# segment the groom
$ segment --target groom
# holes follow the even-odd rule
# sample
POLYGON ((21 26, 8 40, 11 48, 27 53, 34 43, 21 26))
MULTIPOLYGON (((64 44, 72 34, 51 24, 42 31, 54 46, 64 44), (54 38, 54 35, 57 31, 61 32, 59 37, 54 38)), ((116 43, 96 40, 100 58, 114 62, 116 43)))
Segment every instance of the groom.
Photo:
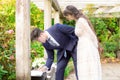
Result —
POLYGON ((57 52, 57 63, 56 78, 55 80, 64 80, 64 72, 69 60, 70 60, 71 56, 72 57, 76 73, 76 78, 77 76, 77 65, 76 50, 78 38, 75 36, 74 32, 74 28, 70 26, 61 24, 57 23, 59 24, 56 24, 48 29, 44 31, 40 30, 41 29, 35 28, 31 33, 31 41, 36 40, 37 40, 37 41, 42 43, 47 53, 48 57, 48 58, 44 67, 43 66, 43 70, 50 70, 52 64, 54 60, 54 51, 56 48, 57 52))

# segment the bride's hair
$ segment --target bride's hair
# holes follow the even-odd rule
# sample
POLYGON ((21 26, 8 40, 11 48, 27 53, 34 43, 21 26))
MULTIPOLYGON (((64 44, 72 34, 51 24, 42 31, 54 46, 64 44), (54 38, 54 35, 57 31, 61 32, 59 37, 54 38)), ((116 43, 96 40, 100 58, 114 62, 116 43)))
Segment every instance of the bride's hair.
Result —
POLYGON ((65 16, 69 15, 73 15, 76 19, 80 19, 78 18, 84 14, 80 11, 82 10, 79 10, 75 7, 71 5, 67 6, 63 13, 65 16))
POLYGON ((75 17, 73 18, 80 19, 78 18, 82 18, 86 19, 90 27, 96 36, 96 34, 94 28, 92 24, 88 18, 84 15, 82 10, 81 9, 79 10, 75 7, 72 5, 68 5, 63 12, 63 15, 66 16, 71 15, 75 17))
POLYGON ((83 13, 81 9, 79 10, 75 7, 72 5, 68 5, 63 12, 64 15, 66 16, 71 15, 75 17, 77 19, 81 18, 79 17, 86 19, 89 25, 94 32, 95 32, 93 27, 90 21, 83 13))

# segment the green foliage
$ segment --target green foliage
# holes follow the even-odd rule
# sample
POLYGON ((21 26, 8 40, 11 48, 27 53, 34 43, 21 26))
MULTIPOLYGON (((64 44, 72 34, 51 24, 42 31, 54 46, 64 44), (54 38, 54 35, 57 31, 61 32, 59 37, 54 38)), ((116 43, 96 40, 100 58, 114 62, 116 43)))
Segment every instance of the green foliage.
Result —
MULTIPOLYGON (((15 80, 15 0, 0 0, 0 80, 15 80)), ((92 23, 93 24, 100 42, 102 47, 104 48, 104 56, 112 58, 112 57, 116 57, 115 53, 119 50, 120 50, 120 28, 118 26, 118 19, 116 18, 92 18, 90 19, 92 23)), ((31 25, 35 27, 35 26, 43 30, 44 28, 44 16, 43 18, 44 12, 36 7, 35 4, 31 3, 30 11, 31 21, 31 25)), ((32 61, 33 61, 35 57, 43 57, 43 48, 40 43, 36 42, 32 43, 31 44, 31 51, 32 61)), ((64 24, 69 24, 67 25, 75 26, 75 22, 73 21, 68 21, 64 20, 64 24)), ((69 65, 66 70, 65 75, 69 75, 68 74, 72 69, 73 68, 69 65)), ((53 24, 53 21, 52 22, 53 24)))
MULTIPOLYGON (((0 80, 15 80, 15 53, 15 0, 0 0, 0 80)), ((31 24, 32 26, 36 26, 42 29, 43 29, 44 24, 43 23, 43 11, 38 9, 32 2, 31 4, 31 13, 30 11, 31 19, 31 24)), ((32 45, 30 46, 32 46, 32 50, 30 51, 34 54, 31 55, 32 57, 33 60, 35 56, 40 56, 40 57, 43 56, 43 48, 39 45, 42 45, 37 43, 32 45), (34 52, 31 51, 36 47, 37 50, 34 50, 34 52), (35 54, 36 52, 36 55, 35 54), (38 53, 40 54, 37 54, 38 53)))
MULTIPOLYGON (((31 20, 31 24, 33 27, 33 28, 37 27, 41 29, 42 31, 44 28, 44 14, 43 10, 38 9, 35 4, 31 3, 31 9, 30 7, 31 13, 30 12, 31 20)), ((43 47, 40 43, 36 42, 32 42, 34 43, 31 43, 31 50, 32 62, 35 58, 36 57, 43 57, 44 53, 44 51, 43 47)))
POLYGON ((32 64, 32 68, 37 69, 40 67, 43 67, 45 64, 45 59, 43 58, 38 57, 36 58, 35 58, 32 64))
POLYGON ((4 75, 9 72, 7 72, 7 71, 2 68, 4 67, 0 65, 0 80, 2 80, 3 75, 4 75))
POLYGON ((44 54, 44 50, 42 45, 38 42, 33 42, 31 46, 32 50, 31 51, 31 56, 33 61, 35 57, 43 57, 44 56, 43 52, 44 54))
POLYGON ((96 6, 94 5, 96 4, 87 4, 85 10, 87 15, 89 16, 93 15, 93 14, 96 9, 92 7, 96 6))
MULTIPOLYGON (((10 41, 8 44, 6 43, 1 46, 2 48, 1 48, 0 54, 1 53, 0 56, 2 57, 0 58, 0 65, 2 65, 4 70, 8 72, 6 73, 4 75, 2 75, 2 78, 3 80, 13 80, 15 78, 15 57, 14 56, 16 55, 14 53, 15 53, 15 50, 14 47, 10 45, 8 45, 9 43, 13 45, 10 41), (14 77, 12 77, 13 75, 14 77)), ((4 73, 4 72, 3 72, 4 73)), ((2 74, 2 73, 1 74, 2 74)))
POLYGON ((108 52, 104 53, 104 56, 107 58, 115 58, 117 56, 113 53, 115 52, 106 53, 108 52))
POLYGON ((5 28, 10 29, 14 26, 15 26, 15 6, 14 8, 15 4, 15 0, 1 0, 0 3, 1 3, 0 6, 1 4, 0 9, 0 26, 5 26, 5 28), (9 5, 9 6, 8 7, 8 5, 9 5))
POLYGON ((97 36, 100 42, 100 43, 104 50, 104 57, 111 57, 109 58, 113 57, 117 57, 115 55, 118 50, 120 50, 120 46, 119 48, 120 44, 120 28, 118 26, 118 22, 117 24, 118 20, 117 18, 90 18, 93 25, 96 31, 97 36))
POLYGON ((30 11, 32 12, 30 13, 31 19, 31 25, 34 26, 35 26, 43 30, 44 28, 44 15, 43 10, 38 9, 38 8, 35 4, 31 3, 30 11))
POLYGON ((69 21, 65 19, 63 19, 63 24, 65 24, 75 27, 75 21, 69 21))
POLYGON ((71 73, 74 69, 73 61, 70 61, 67 66, 65 70, 64 76, 67 77, 70 73, 70 71, 71 73))
POLYGON ((100 42, 100 45, 103 47, 104 51, 103 53, 104 57, 111 57, 111 56, 116 57, 115 54, 116 56, 116 52, 120 50, 120 29, 118 21, 118 18, 113 17, 111 18, 95 18, 93 15, 93 11, 94 13, 95 9, 91 7, 95 6, 92 4, 88 5, 87 5, 86 9, 87 13, 86 13, 89 17, 94 27, 98 38, 100 42), (107 56, 106 55, 107 53, 107 56))
POLYGON ((71 68, 70 67, 66 67, 64 75, 66 77, 70 74, 71 70, 71 68))
POLYGON ((15 51, 15 47, 14 49, 15 42, 14 40, 15 40, 14 32, 15 28, 14 25, 15 27, 15 9, 14 4, 15 6, 15 0, 1 0, 0 3, 3 3, 0 6, 0 79, 5 80, 15 80, 15 57, 14 59, 15 53, 14 55, 15 51))
MULTIPOLYGON (((106 53, 112 55, 110 56, 117 57, 113 55, 116 55, 116 52, 120 50, 120 28, 117 26, 119 25, 118 20, 117 18, 103 18, 89 17, 93 25, 99 41, 100 43, 100 44, 104 50, 103 54, 105 58, 106 57, 106 53)), ((74 26, 75 22, 74 21, 70 21, 64 20, 64 24, 66 24, 74 26)), ((87 10, 92 13, 88 13, 86 14, 91 15, 94 10, 90 11, 89 10, 92 5, 88 5, 88 6, 87 10)))

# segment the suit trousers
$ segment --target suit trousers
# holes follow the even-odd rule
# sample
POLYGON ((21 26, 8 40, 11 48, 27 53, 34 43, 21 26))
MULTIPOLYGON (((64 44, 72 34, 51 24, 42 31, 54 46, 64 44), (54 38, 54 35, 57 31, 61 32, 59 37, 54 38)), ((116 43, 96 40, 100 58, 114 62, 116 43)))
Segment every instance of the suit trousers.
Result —
POLYGON ((76 45, 73 51, 67 51, 66 49, 67 57, 64 57, 64 50, 60 49, 62 50, 59 50, 59 53, 57 55, 57 66, 56 75, 56 79, 54 80, 64 80, 64 75, 65 69, 71 57, 73 61, 76 74, 76 80, 78 80, 77 71, 77 58, 76 49, 76 45))

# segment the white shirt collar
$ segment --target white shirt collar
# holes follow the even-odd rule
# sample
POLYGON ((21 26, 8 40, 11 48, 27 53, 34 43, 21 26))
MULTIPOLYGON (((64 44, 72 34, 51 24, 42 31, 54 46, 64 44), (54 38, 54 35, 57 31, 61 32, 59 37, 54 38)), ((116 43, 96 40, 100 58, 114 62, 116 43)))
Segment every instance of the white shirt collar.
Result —
POLYGON ((46 30, 45 32, 48 36, 47 41, 50 37, 52 41, 58 46, 60 46, 60 44, 49 34, 46 30))
POLYGON ((44 32, 46 33, 48 37, 47 40, 52 36, 46 31, 44 32))

